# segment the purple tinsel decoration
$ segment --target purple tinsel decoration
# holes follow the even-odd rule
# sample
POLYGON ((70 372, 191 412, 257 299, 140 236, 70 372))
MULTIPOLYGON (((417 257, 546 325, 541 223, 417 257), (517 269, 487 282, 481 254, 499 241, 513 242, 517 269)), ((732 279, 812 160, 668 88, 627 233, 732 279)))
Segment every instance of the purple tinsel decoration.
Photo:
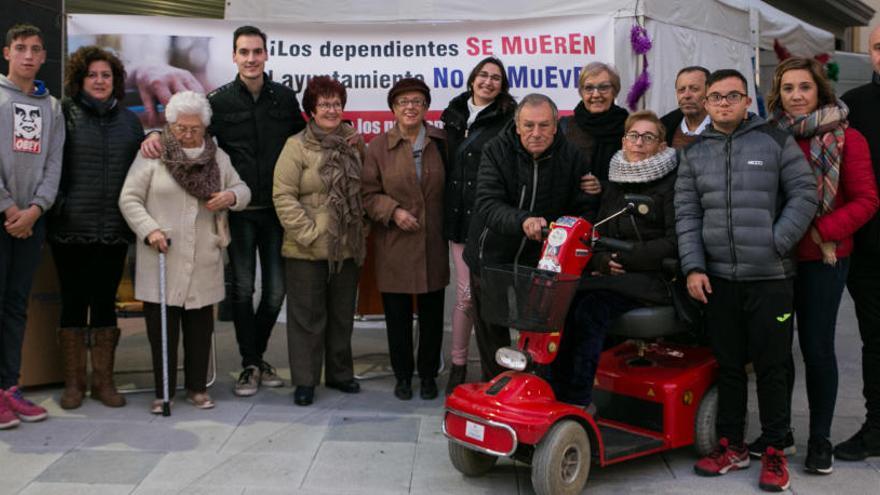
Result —
POLYGON ((630 110, 633 111, 637 110, 637 105, 638 101, 647 91, 651 84, 650 77, 646 67, 644 71, 640 74, 631 88, 627 96, 627 104, 630 110))
POLYGON ((638 55, 643 55, 643 70, 634 83, 627 95, 627 105, 631 111, 637 110, 637 103, 647 91, 651 85, 650 76, 648 72, 648 62, 646 54, 652 47, 652 42, 645 28, 638 24, 634 24, 631 30, 631 45, 634 52, 638 55))
POLYGON ((631 45, 633 50, 636 54, 643 55, 649 51, 652 47, 652 42, 645 28, 641 25, 635 24, 631 29, 631 45))

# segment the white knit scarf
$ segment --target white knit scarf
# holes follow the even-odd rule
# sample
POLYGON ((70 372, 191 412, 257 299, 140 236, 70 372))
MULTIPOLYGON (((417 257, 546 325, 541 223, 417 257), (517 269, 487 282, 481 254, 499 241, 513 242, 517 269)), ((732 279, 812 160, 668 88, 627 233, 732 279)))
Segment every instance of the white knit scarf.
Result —
POLYGON ((677 154, 674 148, 669 147, 664 150, 643 160, 635 162, 630 162, 625 159, 623 150, 619 150, 612 158, 609 167, 609 181, 619 183, 647 183, 660 179, 676 168, 678 163, 677 154))

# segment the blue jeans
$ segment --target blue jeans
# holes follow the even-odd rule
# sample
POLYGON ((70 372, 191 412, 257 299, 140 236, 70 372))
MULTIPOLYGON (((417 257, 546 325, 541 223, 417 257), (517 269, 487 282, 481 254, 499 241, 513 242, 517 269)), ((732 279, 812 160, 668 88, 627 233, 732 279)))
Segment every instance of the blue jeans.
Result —
POLYGON ((229 217, 231 241, 228 247, 228 254, 233 275, 232 292, 233 320, 243 367, 260 365, 286 293, 284 275, 284 265, 281 251, 283 240, 283 229, 274 210, 270 208, 230 212, 229 217), (257 253, 259 251, 262 282, 261 299, 255 312, 253 305, 257 253))
POLYGON ((558 355, 550 367, 550 382, 559 401, 588 406, 592 401, 592 389, 606 335, 614 319, 631 310, 644 305, 637 301, 610 291, 588 291, 578 293, 572 303, 567 317, 558 355))
MULTIPOLYGON (((18 239, 11 236, 4 228, 0 227, 0 388, 7 389, 18 384, 21 365, 21 356, 23 340, 26 324, 27 306, 33 279, 41 258, 43 241, 46 235, 45 221, 41 216, 33 226, 33 235, 26 239, 18 239)), ((0 217, 5 223, 5 215, 0 213, 0 217)))
MULTIPOLYGON (((805 365, 806 384, 810 415, 810 437, 830 439, 830 431, 835 408, 838 385, 838 370, 835 349, 835 332, 837 315, 848 274, 850 262, 849 258, 841 258, 834 267, 819 261, 798 262, 797 274, 795 281, 795 305, 798 339, 805 365)), ((794 366, 792 361, 790 368, 790 395, 794 386, 794 366)))

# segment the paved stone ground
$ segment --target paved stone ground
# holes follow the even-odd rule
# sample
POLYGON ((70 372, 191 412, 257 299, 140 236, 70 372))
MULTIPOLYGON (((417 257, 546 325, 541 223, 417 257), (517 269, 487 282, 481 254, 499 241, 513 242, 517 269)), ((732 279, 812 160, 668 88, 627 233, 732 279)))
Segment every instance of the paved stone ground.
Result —
MULTIPOLYGON (((506 459, 484 478, 463 478, 448 462, 446 441, 440 432, 442 400, 401 402, 392 397, 393 378, 362 381, 363 393, 351 396, 319 387, 315 404, 305 408, 292 405, 291 388, 263 389, 255 398, 241 399, 230 393, 238 363, 232 324, 220 323, 217 328, 219 377, 210 392, 218 402, 212 411, 200 411, 179 400, 168 419, 147 413, 151 393, 129 394, 129 406, 111 410, 89 400, 77 411, 64 411, 59 408, 60 387, 29 390, 28 397, 50 409, 50 420, 36 424, 24 424, 13 430, 0 432, 0 494, 235 494, 531 494, 530 468, 506 459)), ((693 475, 694 453, 686 448, 603 469, 594 466, 585 493, 708 493, 757 493, 758 466, 713 480, 693 475)), ((824 477, 808 476, 801 469, 806 448, 807 416, 802 370, 800 366, 793 410, 798 453, 792 460, 792 492, 806 494, 880 494, 880 458, 854 463, 836 462, 834 475, 824 477)), ((841 309, 837 339, 841 381, 832 440, 840 442, 858 429, 864 412, 861 396, 860 345, 851 302, 847 297, 841 309)), ((140 318, 122 321, 126 331, 118 369, 148 368, 148 352, 140 318)), ((382 323, 359 324, 353 341, 356 353, 376 353, 386 349, 382 323)), ((284 326, 279 324, 272 339, 268 358, 288 378, 284 326)), ((119 375, 118 382, 127 386, 147 385, 148 375, 119 375)), ((368 355, 356 360, 359 373, 383 360, 368 355)), ((750 424, 758 425, 753 413, 750 424)))

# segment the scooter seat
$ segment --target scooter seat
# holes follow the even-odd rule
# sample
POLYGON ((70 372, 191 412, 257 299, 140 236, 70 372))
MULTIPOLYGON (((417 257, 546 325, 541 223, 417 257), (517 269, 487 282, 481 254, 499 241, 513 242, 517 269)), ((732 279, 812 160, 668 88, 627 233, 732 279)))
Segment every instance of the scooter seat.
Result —
POLYGON ((609 330, 609 334, 634 339, 648 340, 672 335, 687 331, 686 325, 676 317, 674 306, 659 306, 657 307, 644 307, 631 310, 616 319, 609 330))

